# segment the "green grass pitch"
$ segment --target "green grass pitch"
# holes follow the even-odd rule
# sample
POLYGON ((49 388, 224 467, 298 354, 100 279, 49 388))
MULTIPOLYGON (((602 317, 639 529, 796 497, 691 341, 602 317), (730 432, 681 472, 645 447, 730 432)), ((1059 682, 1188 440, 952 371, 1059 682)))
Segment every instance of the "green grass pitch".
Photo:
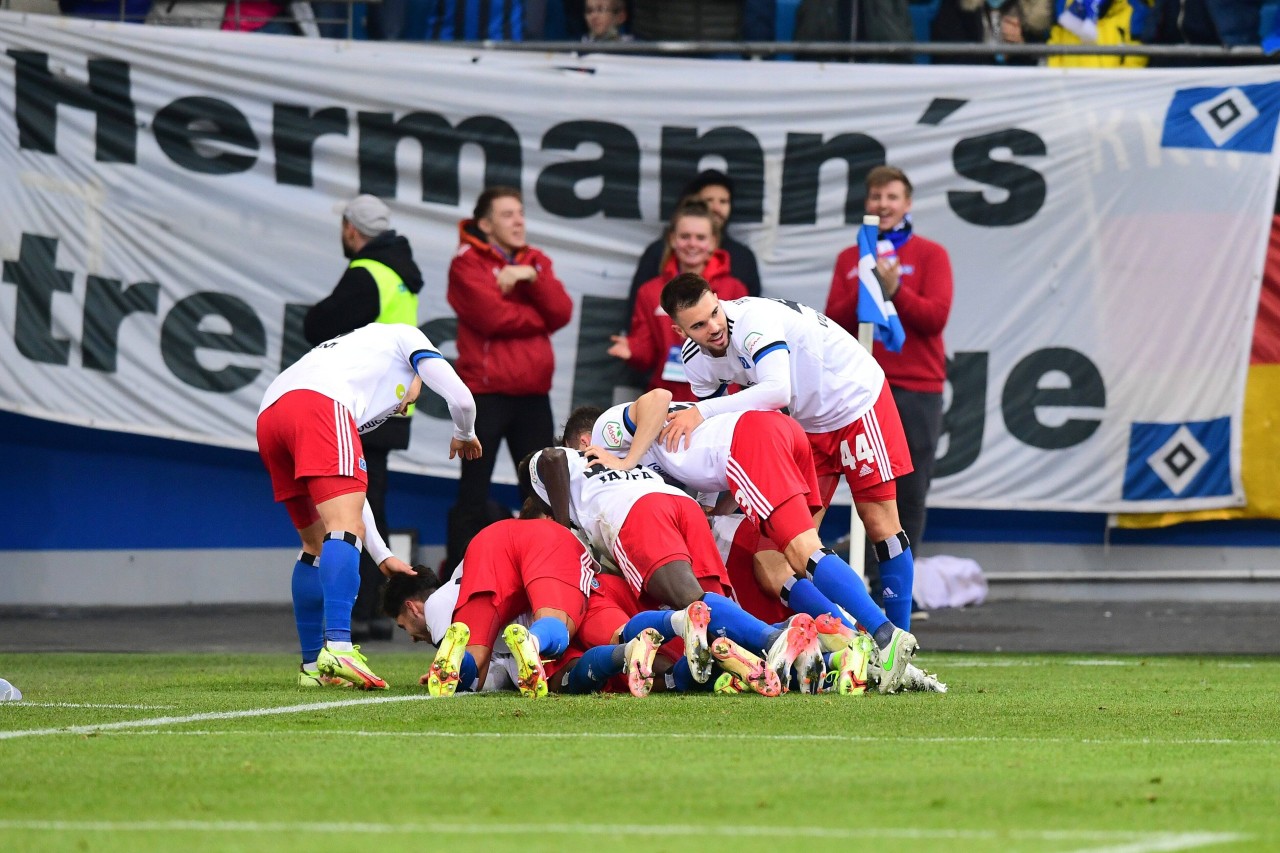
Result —
POLYGON ((0 849, 13 851, 258 850, 470 850, 526 851, 809 850, 1139 851, 1280 849, 1280 659, 1042 656, 929 654, 923 661, 953 687, 947 695, 730 697, 709 695, 551 697, 537 703, 510 694, 427 700, 415 681, 428 660, 421 654, 374 655, 371 662, 394 686, 384 693, 296 689, 289 655, 9 655, 3 675, 25 691, 23 703, 0 703, 0 849))

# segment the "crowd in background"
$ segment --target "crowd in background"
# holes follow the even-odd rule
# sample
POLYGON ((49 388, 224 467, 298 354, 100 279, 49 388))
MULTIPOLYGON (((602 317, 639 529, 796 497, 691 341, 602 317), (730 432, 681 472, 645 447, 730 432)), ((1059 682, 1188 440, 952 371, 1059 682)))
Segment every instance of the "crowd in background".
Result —
MULTIPOLYGON (((250 0, 58 0, 63 14, 117 20, 335 38, 417 41, 574 41, 586 43, 667 40, 973 44, 990 45, 1047 44, 1052 46, 1149 44, 1156 45, 1260 46, 1267 55, 1280 54, 1280 19, 1277 0, 470 0, 382 0, 378 2, 250 0)), ((950 62, 1105 67, 1139 67, 1149 64, 1186 64, 1186 60, 1114 55, 1064 55, 1041 59, 1030 55, 970 55, 871 57, 870 61, 950 62)))

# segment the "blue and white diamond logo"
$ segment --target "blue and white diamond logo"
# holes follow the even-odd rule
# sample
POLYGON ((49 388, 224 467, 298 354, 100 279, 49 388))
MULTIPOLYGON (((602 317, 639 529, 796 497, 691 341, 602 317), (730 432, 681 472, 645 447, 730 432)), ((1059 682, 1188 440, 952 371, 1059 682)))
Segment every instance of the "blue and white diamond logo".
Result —
POLYGON ((1146 458, 1147 463, 1154 472, 1175 495, 1180 495, 1208 462, 1210 454, 1185 425, 1179 427, 1160 448, 1146 458))
POLYGON ((1215 96, 1192 107, 1189 111, 1217 147, 1221 147, 1252 123, 1260 114, 1247 95, 1239 87, 1231 87, 1215 96))

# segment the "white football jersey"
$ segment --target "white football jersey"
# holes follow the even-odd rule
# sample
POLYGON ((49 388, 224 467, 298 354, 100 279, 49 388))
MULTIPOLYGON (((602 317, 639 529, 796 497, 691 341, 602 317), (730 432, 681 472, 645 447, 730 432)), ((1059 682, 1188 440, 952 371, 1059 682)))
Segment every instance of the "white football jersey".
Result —
MULTIPOLYGON (((625 471, 615 471, 598 464, 589 466, 584 455, 576 450, 564 449, 569 478, 571 521, 586 533, 595 548, 611 554, 620 530, 634 504, 643 497, 656 493, 675 495, 690 500, 683 492, 665 483, 659 475, 643 467, 625 471)), ((530 461, 533 490, 550 505, 545 484, 537 474, 536 468, 541 452, 530 461)))
POLYGON ((276 377, 267 390, 259 410, 259 414, 290 390, 313 390, 336 401, 350 411, 361 434, 380 426, 396 409, 416 374, 415 365, 420 358, 444 358, 439 351, 419 328, 410 325, 372 323, 318 345, 276 377))
MULTIPOLYGON (((728 460, 734 432, 742 412, 707 417, 691 434, 686 448, 673 452, 666 450, 661 441, 655 441, 639 463, 698 492, 720 492, 729 488, 727 477, 728 460)), ((628 413, 629 403, 608 408, 593 426, 592 444, 624 457, 630 449, 636 426, 628 413)), ((691 403, 671 403, 669 412, 675 412, 690 407, 691 403)))
POLYGON ((703 399, 724 394, 727 384, 735 383, 745 387, 756 384, 756 364, 776 351, 789 351, 792 395, 788 411, 808 434, 830 432, 852 423, 872 408, 885 381, 885 373, 869 352, 840 326, 808 306, 790 301, 756 297, 719 302, 728 326, 729 342, 725 356, 716 358, 689 339, 681 348, 687 378, 696 396, 703 399))

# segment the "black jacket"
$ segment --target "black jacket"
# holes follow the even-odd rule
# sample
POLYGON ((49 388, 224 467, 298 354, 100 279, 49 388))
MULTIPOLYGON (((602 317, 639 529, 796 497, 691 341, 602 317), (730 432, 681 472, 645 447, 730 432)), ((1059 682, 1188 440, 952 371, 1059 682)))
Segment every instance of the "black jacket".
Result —
MULTIPOLYGON (((725 232, 721 238, 721 248, 727 251, 730 257, 730 273, 744 284, 750 296, 760 296, 761 284, 757 260, 751 249, 746 245, 732 238, 725 232)), ((665 236, 650 244, 645 250, 638 262, 628 297, 627 317, 628 321, 633 311, 637 294, 640 287, 660 274, 663 252, 667 241, 665 236)))
MULTIPOLYGON (((366 269, 348 267, 332 292, 305 314, 303 331, 308 343, 315 345, 341 334, 375 321, 381 310, 381 302, 376 282, 366 269)), ((385 264, 398 274, 412 293, 418 294, 423 286, 422 274, 413 259, 409 242, 392 229, 375 236, 351 260, 366 258, 385 264)))

